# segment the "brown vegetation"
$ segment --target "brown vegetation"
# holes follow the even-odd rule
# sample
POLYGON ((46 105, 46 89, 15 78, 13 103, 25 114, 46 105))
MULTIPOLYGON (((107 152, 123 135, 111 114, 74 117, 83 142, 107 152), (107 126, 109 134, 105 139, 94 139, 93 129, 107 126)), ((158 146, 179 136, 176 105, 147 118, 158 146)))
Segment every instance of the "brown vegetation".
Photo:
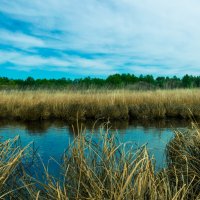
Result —
POLYGON ((176 131, 174 139, 168 144, 167 149, 168 167, 156 173, 154 169, 154 159, 149 157, 148 152, 145 145, 136 151, 131 144, 123 144, 118 141, 115 135, 109 133, 109 130, 101 131, 98 139, 93 140, 92 134, 88 135, 83 132, 79 134, 66 152, 63 158, 63 164, 60 165, 60 169, 63 179, 61 180, 51 176, 45 168, 45 182, 41 182, 29 176, 23 168, 25 158, 27 158, 26 149, 21 149, 17 144, 17 139, 1 142, 0 147, 0 199, 53 199, 57 200, 76 199, 116 199, 120 200, 125 199, 137 199, 141 200, 145 199, 154 200, 185 200, 189 199, 194 200, 200 199, 200 174, 199 170, 200 160, 200 134, 199 130, 196 126, 184 133, 176 131))
POLYGON ((191 111, 196 119, 200 117, 200 90, 196 89, 192 90, 168 90, 146 91, 136 91, 116 90, 112 91, 108 90, 100 90, 94 91, 90 90, 71 92, 73 91, 47 91, 43 90, 39 91, 0 91, 0 118, 5 118, 3 119, 11 118, 23 120, 41 120, 50 119, 75 120, 77 117, 81 120, 105 118, 123 120, 138 118, 167 118, 165 117, 174 118, 188 118, 191 111))

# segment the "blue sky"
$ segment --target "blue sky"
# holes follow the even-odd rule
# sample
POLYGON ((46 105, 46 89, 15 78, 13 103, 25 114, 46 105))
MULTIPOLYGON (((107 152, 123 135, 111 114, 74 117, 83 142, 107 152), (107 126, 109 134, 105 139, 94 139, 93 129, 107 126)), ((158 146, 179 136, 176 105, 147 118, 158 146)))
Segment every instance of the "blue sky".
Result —
POLYGON ((118 73, 149 74, 157 76, 163 75, 170 76, 174 75, 181 76, 185 74, 200 75, 200 0, 106 0, 0 0, 0 76, 6 76, 16 78, 24 78, 28 76, 52 78, 67 77, 71 78, 88 76, 97 77, 105 77, 110 74, 118 73))

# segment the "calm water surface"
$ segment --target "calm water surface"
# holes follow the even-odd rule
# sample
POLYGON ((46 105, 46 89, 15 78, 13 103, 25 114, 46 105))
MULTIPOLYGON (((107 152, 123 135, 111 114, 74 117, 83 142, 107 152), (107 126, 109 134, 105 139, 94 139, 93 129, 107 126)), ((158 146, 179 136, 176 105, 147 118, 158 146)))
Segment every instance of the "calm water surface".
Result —
MULTIPOLYGON (((74 137, 74 132, 77 132, 77 128, 72 129, 72 125, 67 124, 63 122, 53 121, 55 122, 30 122, 28 123, 16 122, 0 121, 0 136, 2 136, 4 140, 9 138, 13 138, 19 134, 23 147, 33 141, 38 153, 42 159, 45 165, 46 165, 51 157, 52 157, 58 161, 60 161, 64 151, 68 146, 71 140, 72 142, 74 137)), ((136 121, 131 122, 113 122, 109 125, 112 131, 116 132, 121 142, 125 142, 129 141, 133 142, 135 146, 140 146, 146 143, 150 153, 150 154, 155 156, 156 161, 156 166, 158 170, 161 167, 165 166, 165 149, 166 145, 173 136, 173 129, 181 129, 186 127, 190 125, 190 123, 186 121, 142 121, 144 122, 136 121)), ((99 130, 99 124, 94 125, 94 121, 83 125, 89 133, 94 126, 94 133, 98 134, 99 130)), ((51 170, 55 172, 55 162, 54 165, 51 170)), ((75 124, 74 127, 77 127, 75 124)))

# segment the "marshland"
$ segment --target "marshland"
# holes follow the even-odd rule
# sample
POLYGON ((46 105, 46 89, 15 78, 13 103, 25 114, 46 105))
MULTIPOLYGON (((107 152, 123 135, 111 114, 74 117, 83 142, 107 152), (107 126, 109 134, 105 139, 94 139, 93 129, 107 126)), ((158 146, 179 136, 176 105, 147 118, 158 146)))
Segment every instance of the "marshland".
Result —
POLYGON ((139 87, 127 85, 119 86, 99 87, 92 85, 82 87, 78 86, 53 87, 47 88, 36 84, 37 80, 29 78, 21 83, 28 85, 22 87, 10 84, 16 81, 7 79, 7 84, 2 85, 0 92, 0 133, 1 137, 0 146, 0 166, 1 170, 0 179, 0 199, 142 199, 174 200, 185 199, 200 199, 200 176, 199 172, 200 134, 198 124, 200 117, 200 90, 197 86, 190 88, 185 87, 169 88, 155 87, 147 82, 139 83, 139 87), (146 86, 142 89, 141 84, 146 86))
POLYGON ((166 145, 166 166, 157 171, 155 169, 155 161, 154 157, 150 155, 146 145, 141 146, 136 149, 132 143, 121 143, 118 137, 108 129, 107 125, 102 126, 97 136, 86 133, 84 129, 79 131, 79 133, 63 154, 61 162, 55 161, 58 166, 60 176, 52 175, 49 171, 48 166, 43 165, 43 179, 36 176, 32 177, 32 170, 38 158, 30 144, 24 147, 21 146, 19 137, 17 137, 0 142, 0 153, 1 157, 0 162, 0 198, 3 199, 146 199, 159 200, 164 199, 168 200, 191 199, 200 199, 200 174, 199 170, 200 160, 200 134, 198 126, 192 123, 191 127, 182 131, 175 130, 173 139, 166 145))
POLYGON ((62 91, 52 90, 6 90, 0 91, 0 118, 5 119, 28 120, 39 120, 58 119, 68 121, 73 121, 77 119, 82 120, 94 120, 101 119, 120 120, 143 119, 161 119, 166 118, 187 119, 191 117, 191 114, 195 119, 200 118, 200 89, 185 89, 163 90, 144 91, 116 90, 93 90, 88 90, 73 91, 67 90, 62 91))
POLYGON ((189 200, 200 200, 200 61, 199 57, 200 49, 200 30, 199 26, 200 12, 200 1, 196 0, 185 1, 179 0, 81 0, 0 0, 0 200, 189 200))

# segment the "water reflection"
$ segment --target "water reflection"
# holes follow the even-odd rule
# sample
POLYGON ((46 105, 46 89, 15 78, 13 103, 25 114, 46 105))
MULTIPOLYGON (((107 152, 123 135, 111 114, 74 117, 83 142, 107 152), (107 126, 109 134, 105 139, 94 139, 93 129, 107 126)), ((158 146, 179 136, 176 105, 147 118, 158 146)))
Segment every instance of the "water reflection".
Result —
POLYGON ((190 121, 186 120, 151 120, 153 121, 148 120, 144 120, 124 121, 95 121, 79 122, 77 125, 77 122, 73 122, 69 124, 64 121, 39 121, 33 122, 13 121, 1 120, 0 123, 0 129, 4 129, 5 127, 10 128, 14 128, 24 130, 28 132, 28 134, 38 135, 42 135, 47 134, 49 129, 51 128, 64 129, 64 128, 68 129, 69 133, 72 135, 76 134, 85 128, 88 130, 98 131, 100 126, 104 125, 109 127, 109 129, 118 131, 121 135, 126 133, 126 129, 133 128, 142 127, 144 131, 145 134, 148 134, 150 130, 154 129, 154 134, 159 135, 157 134, 162 134, 164 128, 172 128, 170 129, 182 128, 190 126, 190 121))
POLYGON ((100 130, 99 127, 103 125, 108 128, 115 133, 118 133, 119 140, 123 142, 131 141, 137 148, 146 143, 149 150, 150 154, 155 156, 157 163, 156 167, 158 168, 165 165, 165 149, 166 145, 173 136, 172 128, 174 129, 178 128, 179 129, 187 127, 190 125, 190 122, 185 120, 157 120, 153 121, 137 120, 132 121, 113 121, 109 122, 95 121, 97 122, 91 121, 78 123, 74 123, 68 124, 63 121, 54 121, 32 122, 10 121, 0 121, 0 136, 3 136, 4 139, 12 138, 16 136, 16 135, 20 135, 21 141, 24 146, 28 144, 33 141, 38 149, 38 151, 45 165, 48 163, 50 157, 52 157, 59 161, 64 151, 68 146, 70 142, 74 139, 74 135, 77 135, 81 130, 86 129, 87 132, 91 132, 91 129, 94 134, 98 134, 100 130))

